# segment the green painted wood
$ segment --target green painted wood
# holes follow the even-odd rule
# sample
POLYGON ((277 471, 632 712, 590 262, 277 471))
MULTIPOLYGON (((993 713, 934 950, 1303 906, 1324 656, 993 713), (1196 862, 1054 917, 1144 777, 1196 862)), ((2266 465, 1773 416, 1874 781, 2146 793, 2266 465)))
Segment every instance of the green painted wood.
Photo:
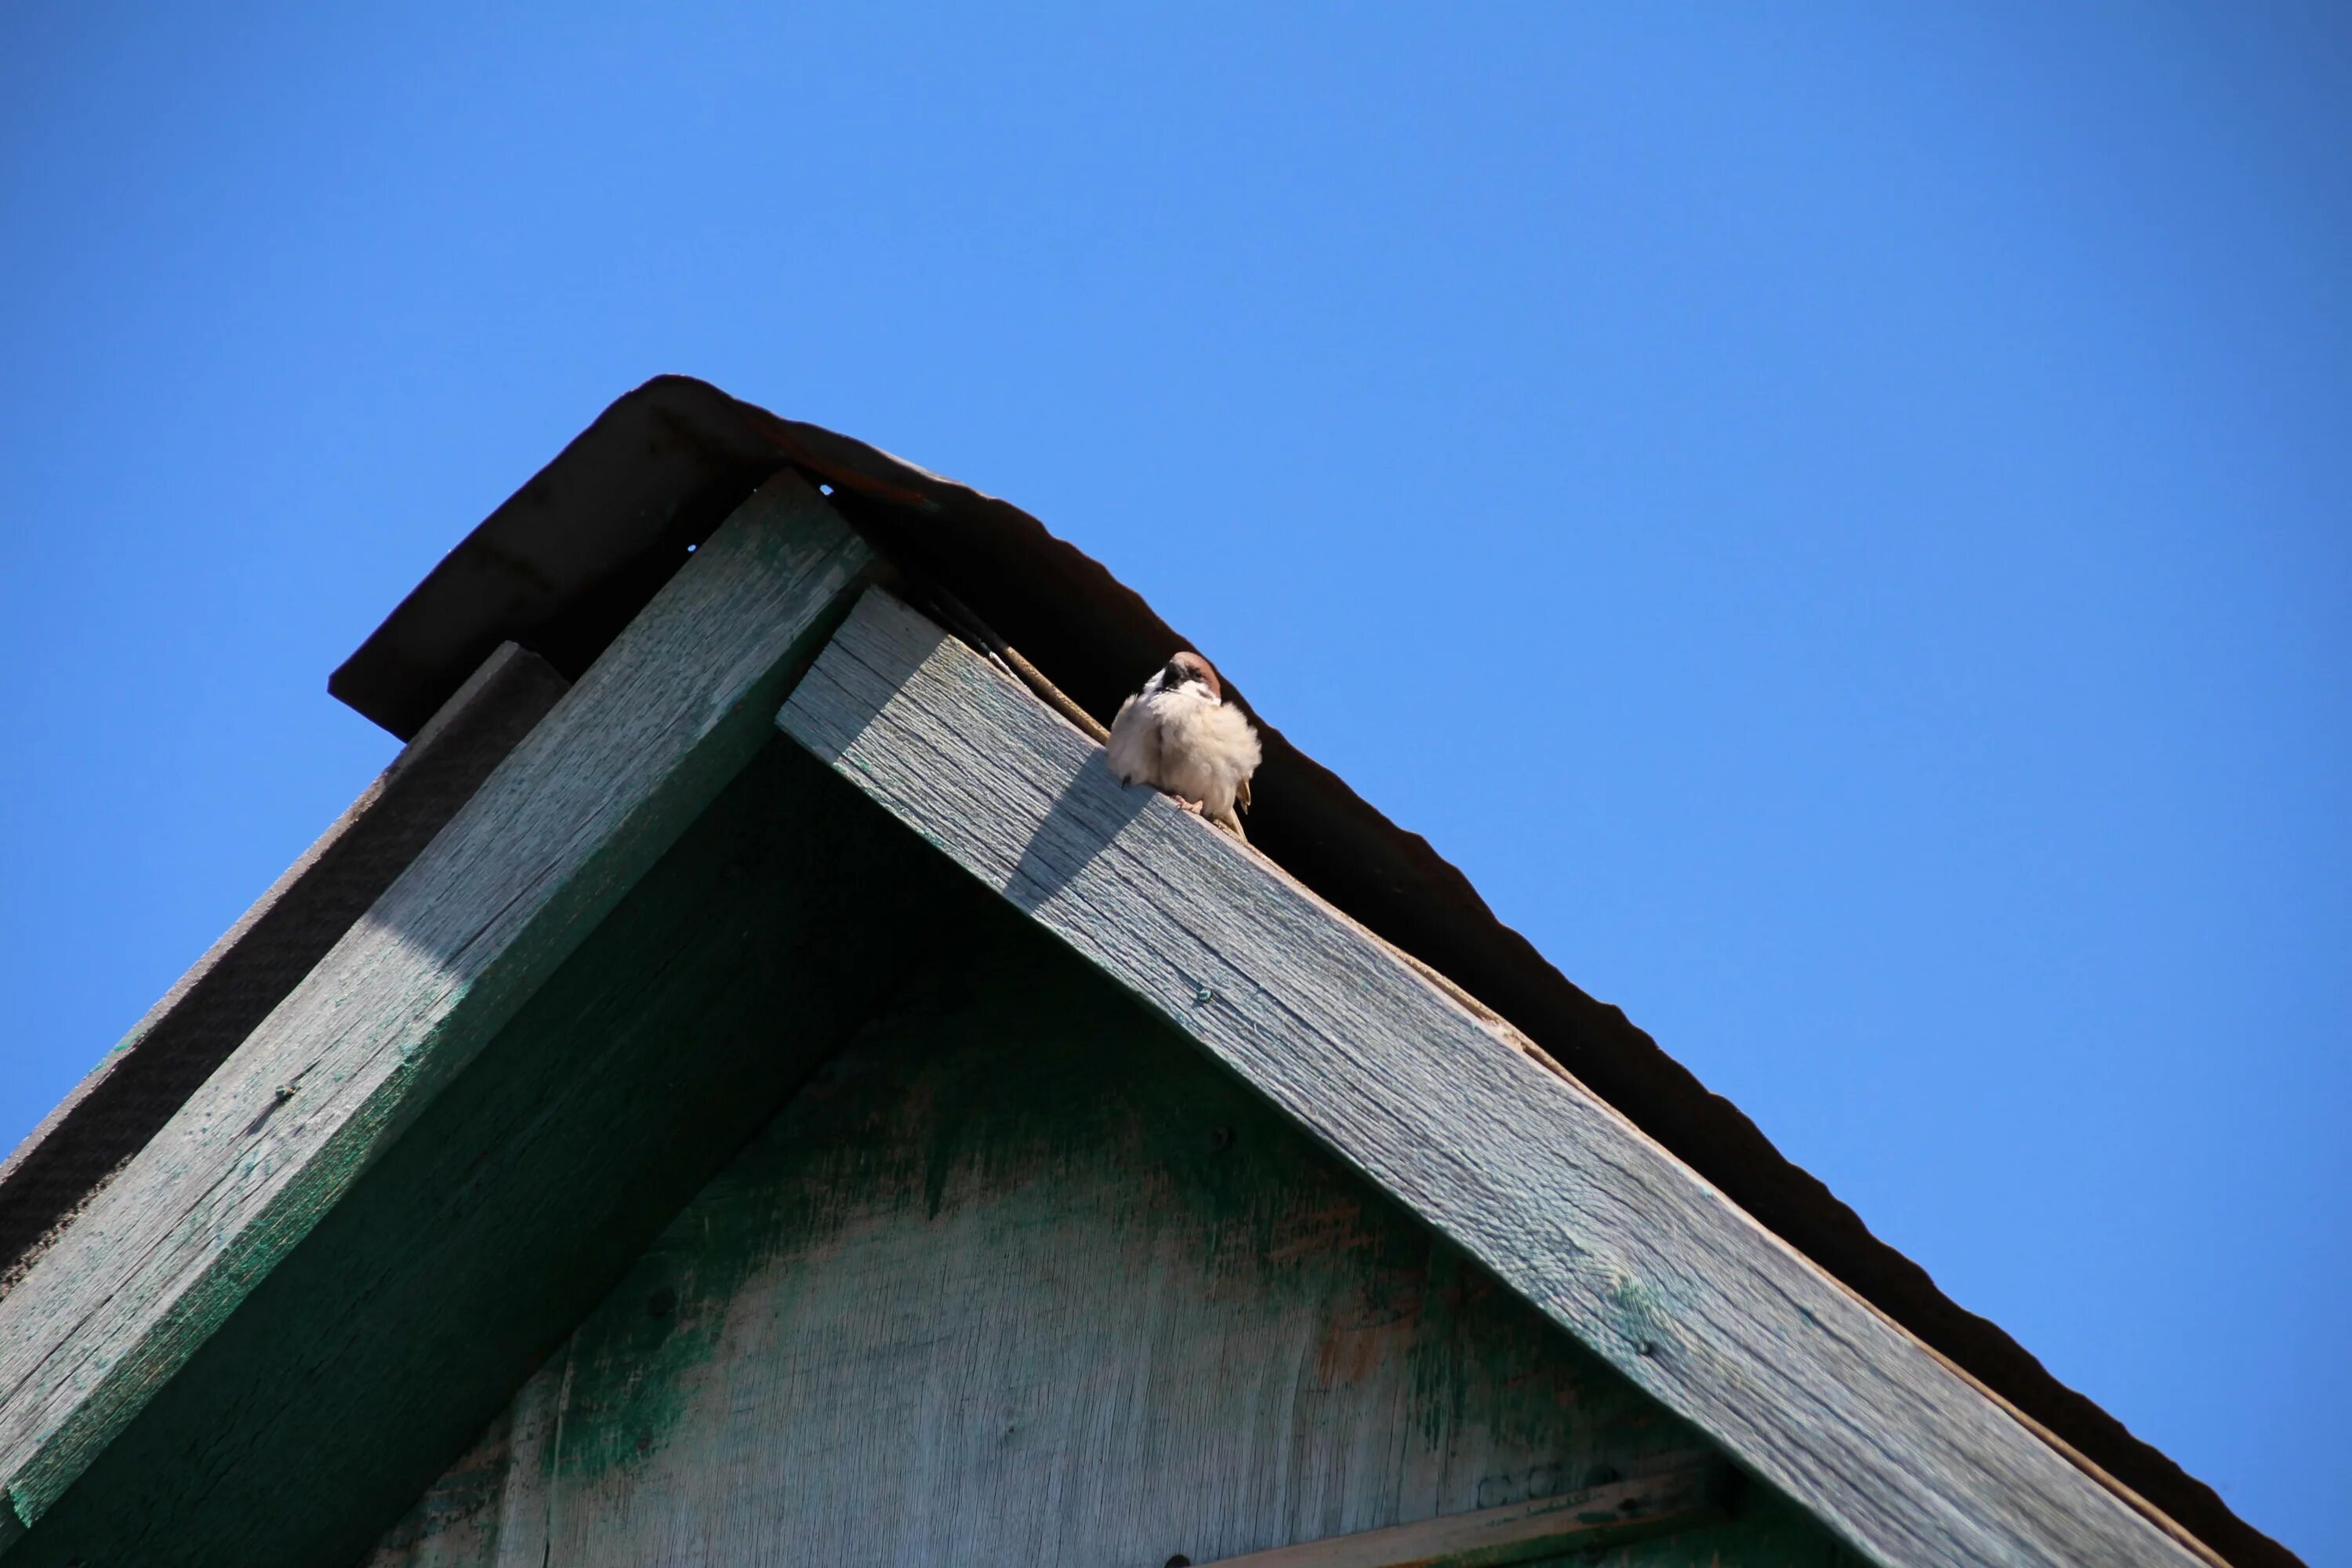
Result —
MULTIPOLYGON (((368 1568, 1160 1568, 1423 1520, 1620 1488, 1661 1458, 1687 1466, 1696 1435, 1096 973, 923 850, 974 901, 943 917, 955 936, 671 1223, 516 1403, 387 1535, 368 1568)), ((1832 1540, 1763 1489, 1748 1488, 1731 1520, 1576 1558, 1639 1568, 1827 1566, 1832 1540)))
POLYGON ((569 683, 542 660, 509 642, 492 654, 360 796, 250 907, 0 1165, 0 1295, 5 1295, 36 1258, 384 890, 558 700, 569 683))
POLYGON ((36 1521, 466 1065, 762 744, 763 722, 871 560, 866 549, 804 483, 782 474, 737 512, 513 752, 399 879, 188 1101, 0 1305, 0 1473, 16 1516, 36 1521))
POLYGON ((10 1555, 10 1568, 63 1568, 63 1564, 285 1565, 352 1563, 471 1439, 707 1180, 778 1107, 815 1062, 836 1047, 980 900, 855 793, 779 738, 733 784, 499 1035, 110 1445, 10 1555))
POLYGON ((1101 764, 1099 749, 1001 674, 886 594, 871 591, 792 696, 778 724, 926 839, 1149 1005, 1589 1346, 1875 1561, 1890 1564, 2188 1565, 2200 1560, 1914 1340, 1771 1236, 1581 1086, 1528 1055, 1500 1022, 1478 1016, 1255 853, 1146 789, 1123 789, 1101 764))

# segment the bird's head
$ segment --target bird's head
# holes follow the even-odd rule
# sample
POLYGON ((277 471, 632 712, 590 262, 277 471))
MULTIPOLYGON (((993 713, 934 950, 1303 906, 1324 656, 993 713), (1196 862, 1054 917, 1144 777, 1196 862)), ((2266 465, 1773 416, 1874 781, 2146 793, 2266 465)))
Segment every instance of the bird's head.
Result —
POLYGON ((1222 701, 1221 683, 1213 667, 1200 655, 1188 650, 1175 653, 1147 684, 1148 691, 1171 692, 1188 687, 1199 687, 1213 701, 1222 701))

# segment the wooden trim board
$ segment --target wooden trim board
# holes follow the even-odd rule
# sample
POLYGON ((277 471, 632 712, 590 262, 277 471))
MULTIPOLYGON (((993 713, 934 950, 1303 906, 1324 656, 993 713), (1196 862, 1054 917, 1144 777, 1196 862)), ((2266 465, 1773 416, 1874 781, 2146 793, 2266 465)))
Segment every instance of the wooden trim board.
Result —
POLYGON ((929 966, 983 896, 805 752, 775 735, 516 1014, 153 1396, 6 1557, 7 1568, 113 1564, 154 1568, 298 1568, 355 1563, 500 1409, 530 1371, 611 1293, 684 1205, 827 1058, 889 1005, 904 975, 929 966))
POLYGON ((562 694, 569 683, 538 657, 508 642, 490 656, 375 780, 205 953, 0 1166, 0 1296, 5 1296, 36 1257, 372 904, 562 694))
POLYGON ((1723 1521, 1738 1473, 1712 1456, 1685 1455, 1671 1464, 1656 1464, 1643 1476, 1569 1493, 1223 1559, 1202 1568, 1496 1568, 1595 1547, 1610 1547, 1723 1521))
POLYGON ((0 1305, 0 1469, 10 1508, 0 1511, 0 1533, 37 1521, 128 1421, 512 1015, 764 742, 767 719, 871 565, 870 552, 807 484, 788 472, 772 480, 722 526, 372 907, 183 1107, 0 1305))
POLYGON ((1120 787, 1093 744, 1015 683, 882 591, 869 591, 780 711, 778 724, 916 832, 1115 978, 1580 1340, 1874 1562, 1904 1565, 2049 1564, 2049 1568, 2196 1563, 2199 1559, 1761 1226, 1575 1080, 1546 1068, 1255 853, 1150 790, 1120 787))

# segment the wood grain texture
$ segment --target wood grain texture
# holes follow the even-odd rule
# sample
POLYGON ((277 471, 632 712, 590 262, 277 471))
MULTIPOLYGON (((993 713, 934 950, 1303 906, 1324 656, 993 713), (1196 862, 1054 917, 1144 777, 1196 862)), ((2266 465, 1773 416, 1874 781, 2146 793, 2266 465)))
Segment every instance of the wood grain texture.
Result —
POLYGON ((364 912, 564 692, 568 682, 537 657, 509 643, 493 653, 393 762, 197 962, 0 1166, 0 1296, 5 1296, 58 1233, 364 912))
MULTIPOLYGON (((1155 1568, 1608 1487, 1700 1446, 1694 1434, 1112 985, 886 821, 881 825, 970 900, 951 911, 952 940, 680 1215, 520 1398, 503 1434, 496 1425, 386 1537, 370 1568, 1155 1568)), ((1827 1563, 1833 1542, 1759 1488, 1735 1521, 1622 1546, 1592 1561, 1653 1568, 1827 1563)))
POLYGON ((15 1517, 34 1522, 563 960, 761 745, 762 706, 779 700, 870 556, 807 486, 785 474, 748 501, 490 777, 407 869, 182 1108, 0 1306, 0 1471, 15 1517))
POLYGON ((1567 1493, 1220 1560, 1213 1568, 1500 1568, 1694 1529, 1725 1520, 1737 1473, 1717 1458, 1684 1456, 1673 1464, 1645 1466, 1648 1475, 1567 1493))
POLYGON ((1573 1080, 1546 1069, 1260 858, 1156 795, 1118 785, 1091 743, 1006 679, 885 594, 870 592, 780 713, 779 724, 936 847, 1132 991, 1552 1318, 1876 1562, 1891 1564, 2189 1564, 2195 1557, 1761 1227, 1573 1080))
POLYGON ((561 967, 109 1446, 10 1555, 9 1568, 136 1563, 145 1568, 299 1568, 355 1559, 468 1442, 709 1179, 925 955, 986 897, 806 753, 776 736, 561 967))

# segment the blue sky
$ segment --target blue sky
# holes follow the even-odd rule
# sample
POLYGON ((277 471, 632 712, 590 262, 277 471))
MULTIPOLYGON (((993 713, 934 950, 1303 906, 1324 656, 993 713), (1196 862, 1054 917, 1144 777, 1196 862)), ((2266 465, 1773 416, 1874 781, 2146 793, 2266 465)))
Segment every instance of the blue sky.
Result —
POLYGON ((1145 594, 1297 742, 1448 856, 1576 982, 1620 1005, 1941 1282, 2315 1563, 2352 1562, 2345 1300, 2352 1286, 2352 25, 2327 5, 1038 8, 1020 16, 858 6, 855 19, 779 7, 116 8, 30 3, 0 14, 0 1147, 17 1139, 392 755, 392 741, 324 696, 324 678, 445 551, 621 391, 670 370, 867 439, 1024 504, 1145 594), (1370 645, 1408 655, 1378 692, 1354 676, 1370 645))

